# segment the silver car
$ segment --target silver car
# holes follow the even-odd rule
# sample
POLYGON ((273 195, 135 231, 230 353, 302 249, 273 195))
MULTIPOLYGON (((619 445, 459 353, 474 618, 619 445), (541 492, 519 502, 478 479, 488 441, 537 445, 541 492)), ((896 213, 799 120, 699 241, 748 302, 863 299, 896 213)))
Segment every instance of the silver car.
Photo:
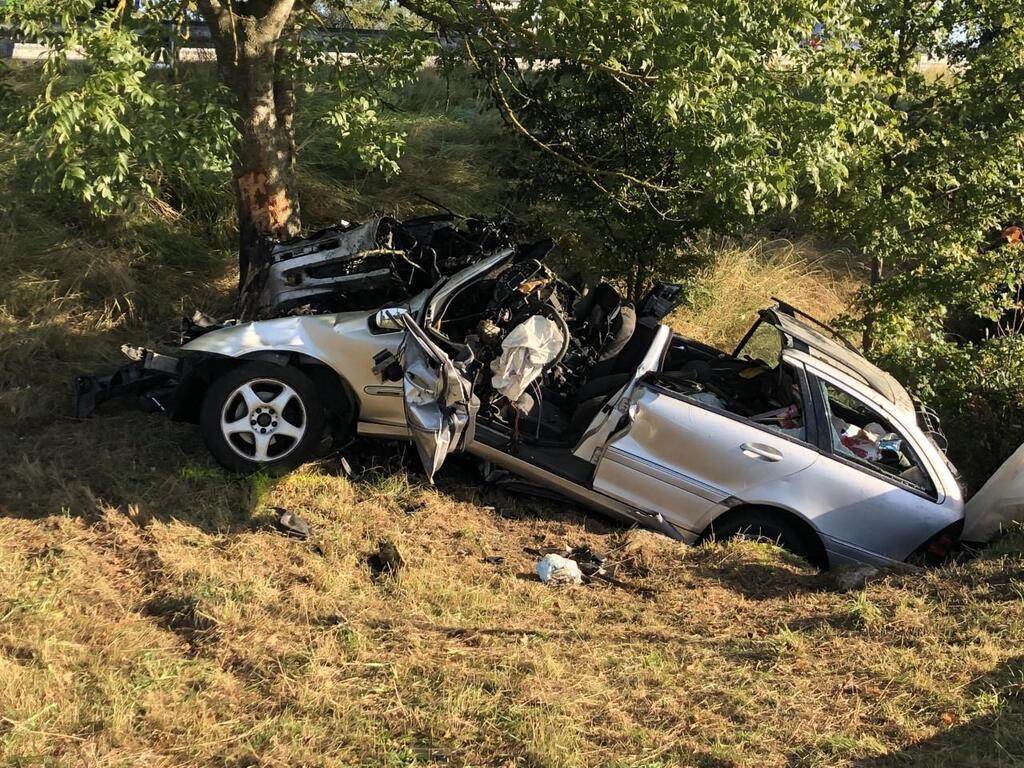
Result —
POLYGON ((938 423, 893 379, 824 327, 784 303, 765 310, 734 353, 725 353, 680 336, 650 314, 559 293, 560 280, 538 262, 503 247, 396 306, 370 311, 293 315, 233 324, 203 332, 173 357, 135 348, 135 371, 113 384, 140 391, 178 418, 197 420, 214 458, 233 471, 287 470, 317 455, 329 433, 413 440, 431 479, 449 454, 464 451, 481 459, 495 476, 562 497, 690 543, 744 532, 772 538, 822 568, 855 561, 891 565, 956 538, 963 523, 963 496, 956 472, 944 455, 938 423), (619 317, 617 338, 601 337, 613 313, 619 317))

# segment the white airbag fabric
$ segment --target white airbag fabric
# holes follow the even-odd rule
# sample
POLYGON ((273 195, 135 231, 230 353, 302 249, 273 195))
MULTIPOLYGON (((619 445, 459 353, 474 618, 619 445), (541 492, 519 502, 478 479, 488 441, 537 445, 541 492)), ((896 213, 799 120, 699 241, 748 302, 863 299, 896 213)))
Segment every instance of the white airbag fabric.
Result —
POLYGON ((545 366, 554 361, 563 346, 564 337, 557 323, 542 316, 534 315, 514 328, 502 342, 502 354, 491 363, 493 388, 513 402, 517 402, 529 385, 540 376, 545 366))

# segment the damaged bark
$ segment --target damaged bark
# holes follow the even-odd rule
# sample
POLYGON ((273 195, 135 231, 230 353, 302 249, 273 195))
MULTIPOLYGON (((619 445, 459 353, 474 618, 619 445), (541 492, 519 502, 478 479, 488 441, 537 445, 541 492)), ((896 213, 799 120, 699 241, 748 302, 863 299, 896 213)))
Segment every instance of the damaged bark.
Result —
POLYGON ((238 137, 233 172, 239 228, 239 285, 243 284, 263 238, 288 239, 299 234, 301 226, 299 205, 295 189, 294 81, 289 59, 296 54, 291 38, 296 32, 290 22, 296 0, 249 0, 242 4, 228 0, 199 0, 198 8, 210 27, 221 79, 231 90, 236 103, 238 137))

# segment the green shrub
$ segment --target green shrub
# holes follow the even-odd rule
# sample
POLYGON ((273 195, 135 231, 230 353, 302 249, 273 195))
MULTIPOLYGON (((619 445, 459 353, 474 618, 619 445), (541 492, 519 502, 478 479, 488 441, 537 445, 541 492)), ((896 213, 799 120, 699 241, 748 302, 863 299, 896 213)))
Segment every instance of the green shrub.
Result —
POLYGON ((910 385, 913 390, 939 413, 949 444, 949 456, 961 471, 970 489, 975 491, 1024 440, 1024 337, 1020 333, 993 337, 984 343, 959 345, 949 342, 911 340, 899 346, 893 345, 880 358, 881 363, 910 385))

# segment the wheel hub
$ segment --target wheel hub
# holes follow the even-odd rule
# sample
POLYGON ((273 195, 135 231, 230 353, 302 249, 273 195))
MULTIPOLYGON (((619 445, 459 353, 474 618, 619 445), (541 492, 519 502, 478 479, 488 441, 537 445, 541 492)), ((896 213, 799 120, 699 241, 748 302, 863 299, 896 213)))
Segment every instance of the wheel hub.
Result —
POLYGON ((305 408, 296 391, 284 382, 272 379, 257 379, 239 386, 227 399, 222 412, 221 423, 222 432, 232 450, 247 459, 263 462, 279 459, 286 455, 297 446, 305 433, 306 421, 305 408))
POLYGON ((262 434, 269 434, 273 433, 278 424, 278 415, 275 409, 269 406, 260 406, 253 409, 250 413, 250 423, 254 429, 258 431, 262 434))

